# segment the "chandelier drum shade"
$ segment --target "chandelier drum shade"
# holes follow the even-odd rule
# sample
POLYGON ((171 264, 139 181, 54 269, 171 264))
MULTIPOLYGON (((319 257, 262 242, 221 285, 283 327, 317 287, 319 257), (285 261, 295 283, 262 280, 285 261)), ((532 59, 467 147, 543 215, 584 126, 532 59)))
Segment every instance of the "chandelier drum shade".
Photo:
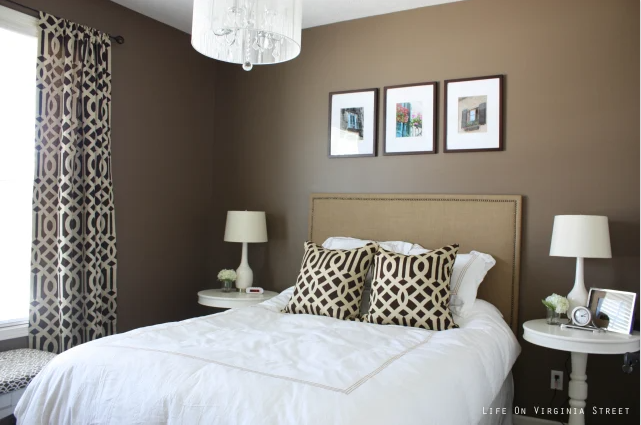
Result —
POLYGON ((298 56, 301 50, 302 6, 302 0, 194 0, 192 32, 192 46, 199 52, 208 57, 226 62, 242 64, 244 69, 250 71, 254 65, 273 64, 288 61, 298 56))

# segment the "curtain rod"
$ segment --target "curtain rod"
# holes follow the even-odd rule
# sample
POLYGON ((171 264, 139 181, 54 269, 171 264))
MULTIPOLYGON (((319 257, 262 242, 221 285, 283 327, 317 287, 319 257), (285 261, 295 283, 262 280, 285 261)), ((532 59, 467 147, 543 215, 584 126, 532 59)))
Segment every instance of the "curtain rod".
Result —
MULTIPOLYGON (((35 13, 34 17, 39 17, 40 10, 39 12, 39 10, 12 0, 2 0, 2 1, 13 4, 14 5, 30 11, 34 13, 35 13)), ((114 35, 108 34, 110 38, 116 42, 117 44, 121 44, 121 45, 125 43, 125 40, 123 36, 118 35, 114 35)))

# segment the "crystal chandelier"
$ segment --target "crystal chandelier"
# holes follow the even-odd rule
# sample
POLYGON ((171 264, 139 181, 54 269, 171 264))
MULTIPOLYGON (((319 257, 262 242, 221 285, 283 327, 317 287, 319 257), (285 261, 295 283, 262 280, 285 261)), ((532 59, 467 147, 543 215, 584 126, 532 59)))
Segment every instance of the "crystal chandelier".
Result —
POLYGON ((227 62, 241 64, 247 72, 255 65, 280 63, 293 59, 299 55, 301 47, 302 0, 194 0, 192 32, 192 46, 199 52, 208 57, 227 62))

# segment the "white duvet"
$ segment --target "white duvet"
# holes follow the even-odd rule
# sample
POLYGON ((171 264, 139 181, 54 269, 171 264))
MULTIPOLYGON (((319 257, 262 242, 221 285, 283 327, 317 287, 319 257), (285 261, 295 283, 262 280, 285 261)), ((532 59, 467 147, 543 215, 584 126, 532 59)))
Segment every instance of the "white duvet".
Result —
POLYGON ((496 309, 488 303, 477 301, 471 313, 459 322, 461 329, 437 332, 405 327, 358 323, 317 316, 279 313, 293 292, 291 288, 275 298, 259 305, 194 319, 144 328, 84 344, 57 356, 29 385, 15 412, 19 424, 146 424, 279 425, 344 424, 463 425, 476 424, 483 418, 483 407, 491 404, 521 350, 515 337, 496 309))

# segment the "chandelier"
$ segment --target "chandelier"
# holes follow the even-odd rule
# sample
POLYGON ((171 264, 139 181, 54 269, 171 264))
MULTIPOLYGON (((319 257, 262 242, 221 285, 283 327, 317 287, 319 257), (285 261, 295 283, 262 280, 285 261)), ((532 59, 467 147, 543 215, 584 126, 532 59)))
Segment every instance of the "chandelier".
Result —
POLYGON ((192 32, 192 46, 199 52, 208 57, 222 61, 241 64, 244 70, 249 71, 255 65, 272 64, 284 62, 295 58, 300 54, 301 44, 302 0, 194 0, 192 32))

